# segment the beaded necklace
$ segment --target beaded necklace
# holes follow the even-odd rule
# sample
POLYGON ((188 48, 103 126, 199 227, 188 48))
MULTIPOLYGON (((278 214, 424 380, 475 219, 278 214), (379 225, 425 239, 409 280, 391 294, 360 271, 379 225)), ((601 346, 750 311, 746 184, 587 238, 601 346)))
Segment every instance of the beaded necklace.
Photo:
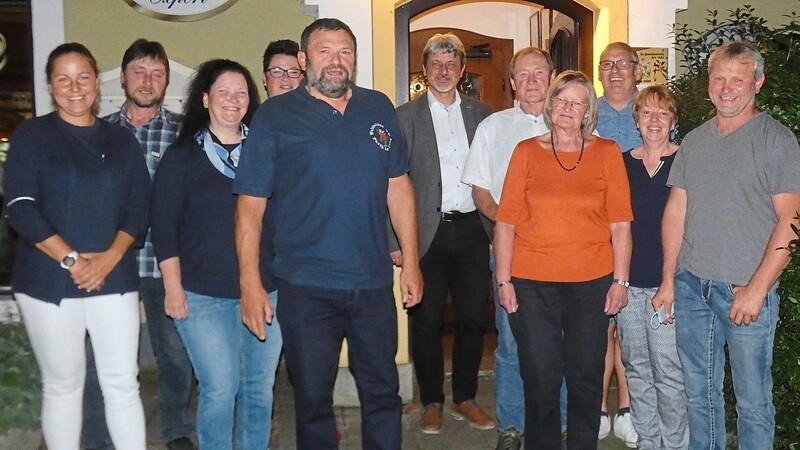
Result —
POLYGON ((554 134, 552 130, 550 133, 551 143, 551 147, 554 156, 557 162, 562 169, 568 172, 574 171, 580 163, 584 154, 585 144, 585 140, 582 134, 581 143, 581 148, 579 157, 574 166, 570 168, 565 167, 560 160, 557 154, 555 147, 555 143, 554 134))

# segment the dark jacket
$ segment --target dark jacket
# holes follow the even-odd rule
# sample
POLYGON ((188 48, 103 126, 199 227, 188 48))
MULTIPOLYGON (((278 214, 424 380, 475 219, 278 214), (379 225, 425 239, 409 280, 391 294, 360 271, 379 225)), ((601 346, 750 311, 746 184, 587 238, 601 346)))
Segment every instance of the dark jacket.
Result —
MULTIPOLYGON (((431 244, 441 219, 442 184, 438 150, 432 116, 429 108, 427 94, 397 108, 401 128, 408 149, 409 159, 409 175, 414 187, 419 230, 419 249, 420 257, 424 256, 431 244)), ((469 144, 471 145, 478 124, 491 114, 491 109, 485 104, 461 94, 461 110, 469 144)), ((390 251, 400 249, 396 239, 390 234, 390 251)), ((483 219, 487 234, 491 239, 491 223, 483 219)))
MULTIPOLYGON (((220 173, 211 163, 200 144, 193 140, 179 141, 170 146, 159 164, 154 180, 154 191, 152 207, 151 235, 157 260, 161 262, 172 257, 179 257, 181 270, 181 282, 184 289, 199 294, 222 298, 240 299, 239 272, 234 240, 234 224, 237 196, 232 193, 233 180, 220 173)), ((262 280, 268 292, 275 290, 274 280, 269 274, 268 267, 272 260, 271 241, 271 232, 265 222, 262 232, 262 242, 260 256, 262 280)))
MULTIPOLYGON (((10 224, 19 235, 12 281, 14 290, 48 302, 59 304, 62 299, 99 295, 79 290, 66 270, 34 245, 58 234, 78 253, 101 252, 109 248, 119 231, 129 234, 141 245, 147 230, 150 181, 139 143, 130 131, 99 119, 90 127, 77 127, 64 121, 55 113, 23 122, 12 135, 10 149, 4 172, 5 214, 10 224)), ((99 294, 111 294, 137 291, 139 282, 135 254, 131 247, 107 277, 99 294)))

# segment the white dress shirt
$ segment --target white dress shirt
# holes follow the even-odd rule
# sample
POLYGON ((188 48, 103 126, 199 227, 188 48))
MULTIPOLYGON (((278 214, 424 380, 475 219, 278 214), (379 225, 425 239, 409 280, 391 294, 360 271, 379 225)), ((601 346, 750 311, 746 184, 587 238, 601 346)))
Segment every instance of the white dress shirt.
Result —
POLYGON ((460 181, 462 176, 469 151, 469 144, 466 130, 460 106, 462 102, 457 92, 455 102, 449 106, 445 106, 435 98, 429 90, 427 96, 435 132, 440 164, 442 187, 442 197, 441 212, 473 212, 476 208, 471 193, 471 188, 460 181))
POLYGON ((463 183, 489 190, 494 200, 499 204, 505 177, 512 154, 518 143, 526 139, 546 133, 548 129, 544 122, 543 116, 535 116, 524 112, 515 101, 514 107, 492 114, 480 123, 475 134, 466 163, 462 178, 463 183))

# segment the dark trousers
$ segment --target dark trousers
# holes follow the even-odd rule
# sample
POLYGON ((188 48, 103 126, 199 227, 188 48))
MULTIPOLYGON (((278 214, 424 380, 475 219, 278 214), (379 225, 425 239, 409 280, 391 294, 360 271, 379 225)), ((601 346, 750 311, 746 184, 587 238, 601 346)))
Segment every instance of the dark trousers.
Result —
POLYGON ((448 291, 452 297, 456 318, 454 334, 452 388, 453 402, 457 403, 473 399, 477 390, 477 379, 482 353, 490 282, 489 261, 489 241, 477 212, 457 221, 441 221, 431 245, 421 260, 420 265, 425 285, 421 303, 411 310, 412 355, 422 404, 444 403, 443 387, 444 375, 442 341, 442 326, 448 291))
POLYGON ((585 282, 544 282, 512 278, 519 306, 517 313, 509 314, 509 321, 517 344, 525 395, 525 449, 561 450, 560 404, 559 399, 562 376, 566 378, 568 398, 567 427, 567 448, 571 450, 596 449, 602 397, 602 382, 607 339, 608 316, 603 312, 606 295, 613 277, 609 275, 598 279, 585 282))
MULTIPOLYGON (((141 278, 139 290, 140 300, 144 306, 150 342, 156 358, 158 381, 158 395, 161 439, 165 443, 178 438, 191 436, 194 426, 188 410, 192 394, 194 376, 191 364, 171 318, 164 313, 164 288, 161 278, 141 278)), ((112 447, 105 421, 104 404, 95 367, 92 349, 87 337, 87 370, 84 400, 83 439, 87 447, 104 449, 112 447)))
POLYGON ((399 383, 395 357, 397 350, 397 314, 391 285, 378 289, 354 290, 338 290, 296 285, 280 279, 278 285, 279 302, 278 309, 283 336, 285 361, 294 386, 297 448, 301 450, 319 450, 338 449, 333 401, 333 392, 342 340, 347 337, 350 369, 354 376, 361 406, 362 424, 362 448, 369 450, 383 449, 399 450, 401 446, 401 425, 402 403, 398 394, 399 383))

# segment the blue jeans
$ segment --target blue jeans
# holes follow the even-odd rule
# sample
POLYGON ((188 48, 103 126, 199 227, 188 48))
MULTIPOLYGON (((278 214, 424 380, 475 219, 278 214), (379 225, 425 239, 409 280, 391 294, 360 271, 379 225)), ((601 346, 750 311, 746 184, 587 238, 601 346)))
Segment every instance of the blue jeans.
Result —
MULTIPOLYGON (((524 390, 520 371, 517 344, 510 327, 507 311, 499 304, 499 296, 496 277, 494 276, 495 268, 495 255, 493 249, 490 253, 490 269, 492 273, 492 277, 495 307, 495 324, 498 336, 498 343, 494 355, 494 383, 496 399, 496 415, 498 422, 498 431, 505 431, 513 428, 524 434, 524 390)), ((567 417, 567 393, 565 379, 561 387, 560 400, 562 432, 566 431, 567 417)))
MULTIPOLYGON (((187 350, 198 380, 197 432, 200 448, 220 450, 231 449, 234 426, 234 414, 236 418, 236 447, 243 449, 263 449, 269 446, 275 374, 282 346, 282 336, 276 315, 267 329, 267 338, 262 342, 252 334, 242 322, 239 299, 216 298, 187 291, 188 309, 188 319, 175 321, 175 326, 187 350)), ((277 295, 274 291, 269 295, 274 310, 277 305, 277 295)))
MULTIPOLYGON (((145 310, 147 328, 157 365, 159 415, 161 440, 165 443, 178 438, 191 436, 194 427, 189 417, 188 411, 194 378, 190 361, 173 324, 173 320, 164 313, 164 290, 162 278, 140 278, 139 296, 145 310)), ((84 408, 83 439, 86 446, 91 448, 106 449, 113 448, 105 421, 104 404, 99 385, 91 345, 87 345, 87 373, 84 394, 84 408)))
POLYGON ((775 288, 769 291, 758 319, 747 326, 733 324, 728 317, 733 299, 733 285, 697 277, 684 268, 678 267, 675 277, 675 298, 676 338, 688 400, 690 443, 690 449, 726 449, 726 439, 723 390, 725 354, 724 347, 727 342, 731 366, 738 419, 738 436, 740 449, 773 448, 775 421, 775 410, 771 400, 773 383, 771 371, 774 337, 778 318, 779 298, 775 288))

